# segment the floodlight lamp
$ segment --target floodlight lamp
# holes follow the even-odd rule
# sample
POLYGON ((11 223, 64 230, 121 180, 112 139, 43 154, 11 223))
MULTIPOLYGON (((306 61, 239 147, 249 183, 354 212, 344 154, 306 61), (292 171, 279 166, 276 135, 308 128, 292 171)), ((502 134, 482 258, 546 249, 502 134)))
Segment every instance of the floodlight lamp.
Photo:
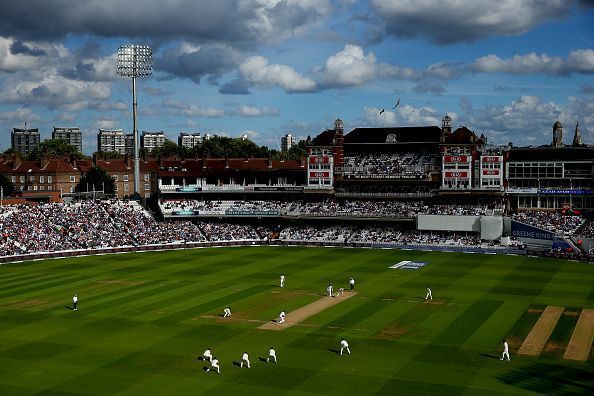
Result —
POLYGON ((152 65, 153 61, 152 56, 152 50, 149 46, 133 45, 123 45, 118 48, 117 63, 117 73, 122 76, 127 77, 144 77, 149 76, 152 72, 152 65))

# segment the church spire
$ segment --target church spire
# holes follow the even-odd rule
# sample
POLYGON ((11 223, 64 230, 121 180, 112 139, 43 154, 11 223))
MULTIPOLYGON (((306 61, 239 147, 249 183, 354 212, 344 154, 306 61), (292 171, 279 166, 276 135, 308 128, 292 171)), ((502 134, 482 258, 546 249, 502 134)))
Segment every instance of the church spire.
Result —
POLYGON ((579 126, 579 119, 576 123, 575 131, 573 141, 572 146, 576 147, 581 146, 583 145, 580 131, 579 126))

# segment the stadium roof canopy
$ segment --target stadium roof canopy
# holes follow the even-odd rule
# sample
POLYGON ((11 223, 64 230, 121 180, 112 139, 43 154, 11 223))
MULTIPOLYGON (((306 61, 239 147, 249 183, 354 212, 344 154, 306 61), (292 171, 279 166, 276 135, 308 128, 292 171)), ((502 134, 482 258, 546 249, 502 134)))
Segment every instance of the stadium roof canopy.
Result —
POLYGON ((509 156, 507 161, 557 161, 594 161, 594 147, 568 147, 556 148, 544 146, 542 147, 512 148, 509 152, 509 156))
POLYGON ((344 144, 384 144, 413 143, 439 143, 442 130, 436 126, 424 126, 420 127, 398 127, 376 128, 356 128, 346 135, 344 139, 344 144))

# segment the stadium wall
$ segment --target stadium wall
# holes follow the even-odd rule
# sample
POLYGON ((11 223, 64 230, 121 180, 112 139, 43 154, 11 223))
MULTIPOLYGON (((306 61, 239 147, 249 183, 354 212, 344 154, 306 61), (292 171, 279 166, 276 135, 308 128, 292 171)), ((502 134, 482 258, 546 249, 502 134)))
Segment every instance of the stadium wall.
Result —
POLYGON ((469 216, 447 215, 417 215, 417 230, 436 231, 448 231, 471 232, 480 232, 481 230, 480 216, 469 216))
POLYGON ((340 247, 415 250, 474 253, 495 254, 510 254, 521 255, 526 254, 526 250, 514 248, 493 248, 473 246, 444 246, 417 244, 371 243, 352 243, 297 241, 271 240, 239 240, 233 241, 199 242, 162 244, 111 248, 86 249, 50 252, 43 252, 0 257, 0 263, 10 263, 81 256, 99 255, 138 252, 142 252, 198 248, 207 248, 243 246, 300 246, 323 247, 340 247))

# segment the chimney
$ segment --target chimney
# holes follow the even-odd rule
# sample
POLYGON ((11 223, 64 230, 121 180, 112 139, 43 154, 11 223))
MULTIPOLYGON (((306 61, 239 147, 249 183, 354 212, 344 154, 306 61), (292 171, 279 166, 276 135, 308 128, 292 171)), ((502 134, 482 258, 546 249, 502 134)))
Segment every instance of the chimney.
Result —
POLYGON ((13 153, 10 161, 13 168, 13 170, 18 168, 21 164, 22 163, 21 158, 21 157, 13 153))
POLYGON ((77 160, 75 156, 73 155, 71 155, 70 158, 70 162, 71 166, 75 169, 77 169, 77 160))
POLYGON ((131 167, 131 159, 129 154, 126 154, 124 157, 124 161, 126 168, 130 169, 131 167))
POLYGON ((225 168, 228 169, 229 167, 229 159, 227 155, 225 157, 225 168))
POLYGON ((305 168, 306 162, 306 157, 302 157, 300 162, 301 162, 300 168, 301 166, 301 168, 305 168))
POLYGON ((273 162, 271 153, 269 151, 268 162, 268 167, 270 170, 273 166, 273 162))
POLYGON ((162 155, 159 154, 157 159, 158 161, 158 166, 161 167, 163 166, 163 160, 162 155))
POLYGON ((49 163, 49 159, 50 159, 48 154, 47 153, 43 153, 41 158, 40 161, 40 165, 41 169, 45 169, 49 163))

